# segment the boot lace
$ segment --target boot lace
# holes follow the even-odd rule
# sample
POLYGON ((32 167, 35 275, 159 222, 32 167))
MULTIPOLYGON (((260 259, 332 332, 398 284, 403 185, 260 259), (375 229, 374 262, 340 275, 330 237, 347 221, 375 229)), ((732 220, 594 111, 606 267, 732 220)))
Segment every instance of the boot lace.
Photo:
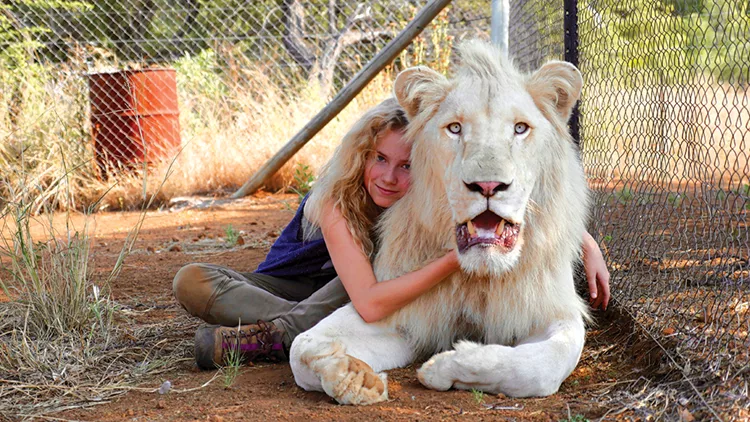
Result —
POLYGON ((282 349, 283 345, 274 338, 275 327, 262 320, 258 320, 257 324, 245 327, 238 330, 230 330, 222 332, 223 339, 222 344, 225 349, 235 350, 239 349, 243 356, 243 359, 252 361, 260 357, 268 357, 276 359, 275 352, 282 349))

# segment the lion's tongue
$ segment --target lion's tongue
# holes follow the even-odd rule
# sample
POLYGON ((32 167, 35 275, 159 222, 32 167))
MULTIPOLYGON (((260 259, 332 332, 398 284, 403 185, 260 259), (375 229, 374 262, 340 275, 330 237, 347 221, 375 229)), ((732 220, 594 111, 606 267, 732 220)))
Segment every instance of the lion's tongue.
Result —
POLYGON ((473 227, 469 230, 471 238, 488 239, 495 239, 500 241, 507 249, 512 249, 517 239, 518 231, 518 227, 504 220, 500 217, 488 210, 474 218, 470 223, 473 227))
POLYGON ((488 239, 498 239, 502 234, 504 227, 504 220, 490 211, 486 211, 467 223, 471 238, 488 239))
POLYGON ((497 227, 502 221, 500 217, 490 211, 486 211, 473 219, 472 223, 476 229, 483 231, 487 231, 493 233, 496 231, 497 227))
POLYGON ((456 239, 459 252, 463 252, 472 246, 477 245, 501 245, 507 250, 513 249, 518 238, 519 230, 519 226, 506 221, 490 211, 486 211, 473 219, 462 224, 456 226, 456 239))

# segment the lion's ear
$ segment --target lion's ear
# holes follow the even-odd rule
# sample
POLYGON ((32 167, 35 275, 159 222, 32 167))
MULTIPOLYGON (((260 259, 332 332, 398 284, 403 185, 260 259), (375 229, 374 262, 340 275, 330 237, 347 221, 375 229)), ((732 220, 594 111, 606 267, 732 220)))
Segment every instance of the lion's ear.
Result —
POLYGON ((444 97, 447 91, 448 81, 444 76, 433 70, 424 66, 418 66, 404 70, 398 74, 394 83, 394 94, 399 103, 406 112, 407 116, 410 120, 420 112, 426 105, 441 101, 444 97))
POLYGON ((583 81, 581 74, 575 66, 569 63, 560 61, 550 61, 544 65, 534 73, 528 81, 527 88, 533 99, 542 112, 551 105, 562 118, 567 122, 576 103, 580 97, 583 81))

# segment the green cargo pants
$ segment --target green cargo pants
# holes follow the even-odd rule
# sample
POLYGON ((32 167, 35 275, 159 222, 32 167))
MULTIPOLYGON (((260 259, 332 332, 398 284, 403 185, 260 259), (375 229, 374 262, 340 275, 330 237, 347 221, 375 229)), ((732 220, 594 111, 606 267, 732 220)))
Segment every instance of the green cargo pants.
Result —
POLYGON ((256 323, 258 320, 269 321, 284 333, 283 343, 288 349, 294 338, 349 301, 349 297, 338 277, 326 282, 304 277, 293 279, 283 279, 258 273, 240 273, 216 264, 188 264, 179 270, 173 281, 173 292, 178 302, 192 315, 200 318, 210 324, 232 326, 256 323))

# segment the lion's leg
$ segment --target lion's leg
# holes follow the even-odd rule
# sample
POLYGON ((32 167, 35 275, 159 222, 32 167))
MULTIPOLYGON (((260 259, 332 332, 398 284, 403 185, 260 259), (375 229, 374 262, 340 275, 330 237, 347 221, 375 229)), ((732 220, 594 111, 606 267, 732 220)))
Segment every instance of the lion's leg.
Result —
POLYGON ((290 349, 290 363, 297 384, 306 390, 323 391, 343 404, 370 404, 379 402, 387 399, 387 378, 381 371, 406 365, 413 360, 413 352, 406 341, 397 331, 382 325, 365 323, 350 304, 339 309, 312 328, 296 337, 290 349))
POLYGON ((467 342, 458 343, 455 350, 435 355, 422 366, 418 372, 419 381, 427 387, 439 390, 446 390, 452 387, 463 389, 476 389, 492 393, 501 393, 515 397, 547 396, 556 392, 561 384, 574 369, 578 362, 584 344, 585 332, 583 321, 579 320, 559 321, 523 341, 515 347, 496 345, 483 345, 467 342))

